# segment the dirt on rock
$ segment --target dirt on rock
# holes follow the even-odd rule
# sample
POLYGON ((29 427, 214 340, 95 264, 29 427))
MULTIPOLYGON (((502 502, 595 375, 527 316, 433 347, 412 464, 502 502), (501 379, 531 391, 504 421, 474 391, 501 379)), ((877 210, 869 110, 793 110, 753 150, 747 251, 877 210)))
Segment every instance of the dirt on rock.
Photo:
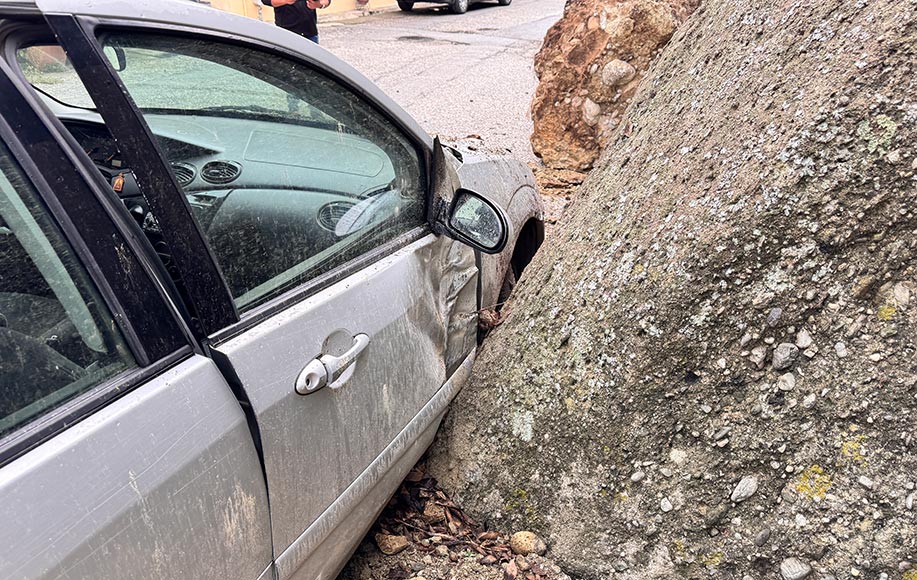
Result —
POLYGON ((678 25, 696 8, 700 0, 567 0, 564 17, 550 29, 535 60, 535 69, 540 81, 531 105, 534 131, 531 139, 534 151, 549 169, 588 171, 614 132, 652 60, 673 34, 678 25))

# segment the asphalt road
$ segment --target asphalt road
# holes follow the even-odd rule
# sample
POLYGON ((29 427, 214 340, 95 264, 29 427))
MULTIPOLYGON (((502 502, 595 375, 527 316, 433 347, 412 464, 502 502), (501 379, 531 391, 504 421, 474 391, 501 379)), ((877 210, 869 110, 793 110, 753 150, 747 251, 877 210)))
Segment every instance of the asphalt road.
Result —
POLYGON ((398 11, 338 22, 320 22, 320 37, 323 46, 345 60, 376 83, 431 133, 457 138, 473 134, 480 135, 487 146, 505 148, 522 160, 535 161, 529 142, 531 127, 529 107, 536 84, 532 61, 548 28, 561 17, 565 0, 516 0, 507 8, 490 2, 473 5, 465 15, 453 15, 445 5, 418 4, 410 14, 398 11))

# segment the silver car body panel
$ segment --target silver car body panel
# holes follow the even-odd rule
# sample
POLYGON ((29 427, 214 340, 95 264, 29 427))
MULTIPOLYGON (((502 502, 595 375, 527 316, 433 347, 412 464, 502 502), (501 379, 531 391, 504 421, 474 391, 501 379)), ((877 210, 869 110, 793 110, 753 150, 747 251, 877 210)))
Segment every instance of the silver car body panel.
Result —
POLYGON ((75 578, 122 578, 160 580, 166 578, 259 578, 271 564, 270 531, 266 490, 257 455, 243 413, 213 361, 196 354, 150 382, 133 391, 0 470, 0 532, 0 576, 5 580, 75 578))
POLYGON ((371 526, 376 517, 401 482, 404 476, 431 444, 448 405, 469 379, 475 356, 474 350, 464 360, 445 384, 378 457, 316 521, 276 561, 280 578, 289 576, 295 580, 330 580, 336 576, 357 544, 371 526))
POLYGON ((428 235, 214 348, 228 362, 246 394, 259 427, 270 499, 274 545, 283 579, 303 564, 317 538, 330 532, 337 512, 329 510, 341 496, 367 494, 387 470, 370 469, 375 462, 393 464, 394 457, 385 460, 387 448, 401 449, 398 438, 447 381, 447 366, 458 364, 475 346, 477 273, 473 251, 444 237, 428 235), (293 389, 299 372, 311 361, 326 353, 339 357, 357 334, 368 334, 371 343, 358 358, 346 386, 336 390, 326 388, 304 397, 293 389))

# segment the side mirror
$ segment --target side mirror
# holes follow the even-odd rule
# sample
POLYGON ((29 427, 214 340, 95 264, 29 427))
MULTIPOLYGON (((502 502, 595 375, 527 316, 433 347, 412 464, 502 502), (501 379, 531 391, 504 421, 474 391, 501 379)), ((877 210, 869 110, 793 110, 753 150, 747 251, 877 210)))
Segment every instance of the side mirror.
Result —
POLYGON ((461 163, 451 153, 447 154, 438 137, 434 140, 433 163, 433 179, 432 198, 428 206, 428 219, 435 233, 450 237, 488 254, 495 254, 501 252, 508 242, 510 227, 504 211, 497 205, 482 195, 461 187, 458 168, 461 163))
POLYGON ((465 189, 459 189, 455 194, 448 218, 447 229, 451 237, 489 254, 496 254, 503 250, 506 245, 508 237, 508 222, 502 210, 490 201, 476 193, 465 189))

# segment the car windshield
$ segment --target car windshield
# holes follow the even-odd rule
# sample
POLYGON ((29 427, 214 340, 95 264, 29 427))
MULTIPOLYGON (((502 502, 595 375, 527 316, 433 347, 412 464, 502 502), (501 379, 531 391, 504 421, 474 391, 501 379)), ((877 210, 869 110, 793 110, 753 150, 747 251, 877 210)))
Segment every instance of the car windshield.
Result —
MULTIPOLYGON (((169 53, 149 47, 132 46, 129 39, 119 36, 104 40, 104 52, 130 91, 135 102, 142 111, 169 114, 217 114, 224 117, 258 118, 283 122, 318 124, 337 130, 343 130, 335 119, 293 95, 275 82, 269 82, 222 63, 217 55, 184 54, 173 51, 169 53), (213 86, 221 86, 221 91, 213 90, 213 86)), ((95 105, 61 48, 55 45, 38 45, 20 49, 17 54, 20 66, 31 85, 42 94, 68 107, 95 110, 95 105)))

